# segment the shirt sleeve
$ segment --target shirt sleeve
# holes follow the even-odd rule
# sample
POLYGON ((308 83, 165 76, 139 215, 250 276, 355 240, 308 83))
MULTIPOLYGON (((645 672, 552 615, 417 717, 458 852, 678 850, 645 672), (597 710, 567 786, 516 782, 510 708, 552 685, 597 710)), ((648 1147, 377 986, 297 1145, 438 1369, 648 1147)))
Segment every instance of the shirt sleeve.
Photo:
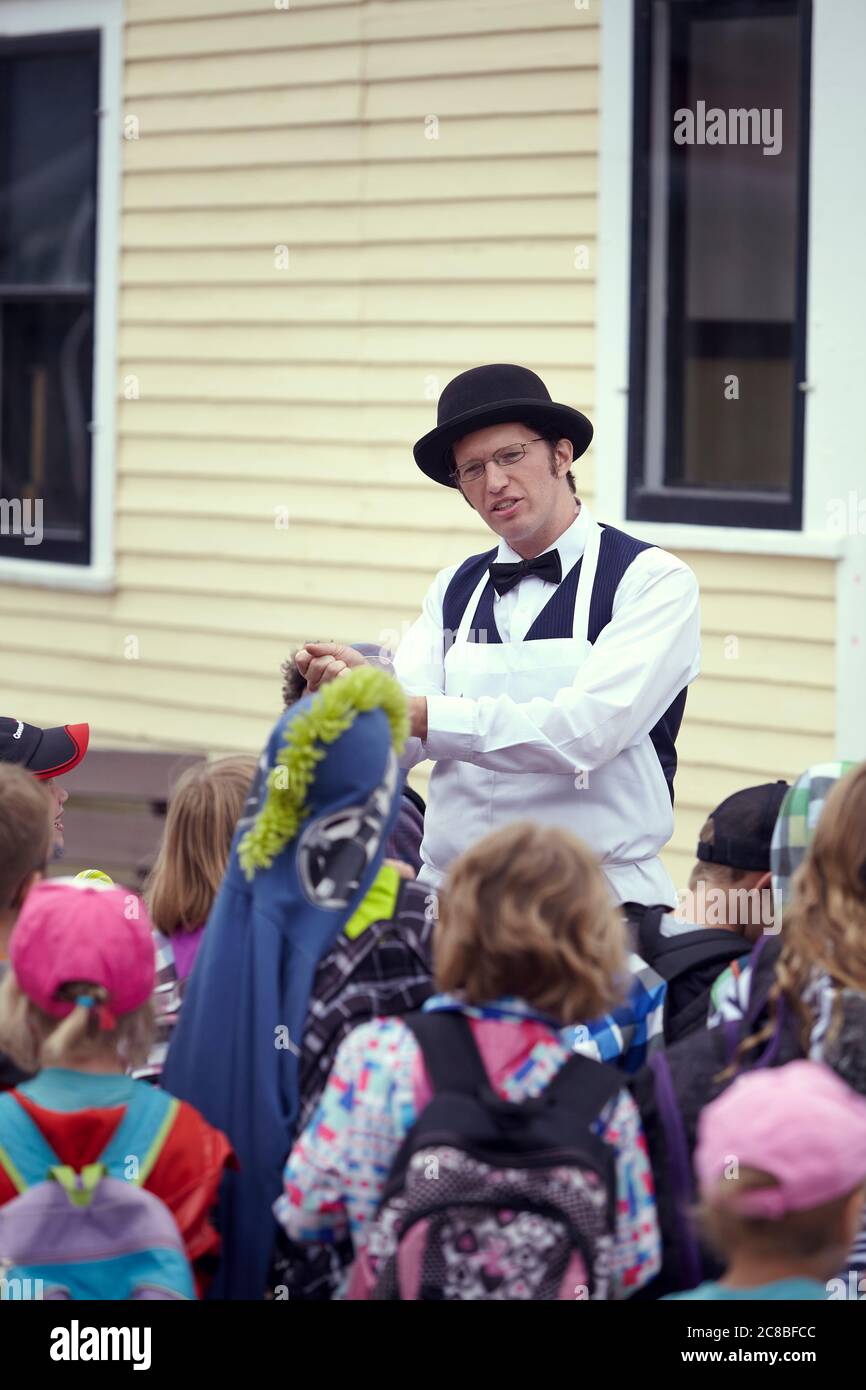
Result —
MULTIPOLYGON (((445 648, 443 625, 443 601, 445 590, 457 567, 453 566, 439 573, 425 596, 421 614, 402 639, 394 657, 395 675, 408 695, 429 697, 444 696, 445 684, 444 662, 445 648)), ((408 769, 430 756, 425 743, 414 737, 408 740, 400 761, 402 767, 408 769)))
POLYGON ((424 747, 429 758, 465 761, 490 770, 566 773, 591 770, 606 763, 624 749, 644 739, 680 691, 699 671, 700 617, 697 581, 689 568, 665 552, 647 550, 630 565, 617 590, 612 620, 603 630, 581 666, 573 683, 550 698, 518 702, 505 695, 473 700, 418 690, 428 694, 428 736, 424 747))
POLYGON ((352 1223, 364 1227, 373 1218, 394 1157, 415 1116, 406 1094, 413 1056, 417 1048, 411 1035, 398 1018, 374 1020, 352 1031, 341 1044, 319 1105, 288 1157, 283 1176, 283 1192, 274 1205, 274 1214, 292 1240, 333 1245, 350 1235, 352 1223))
POLYGON ((625 1299, 647 1283, 658 1273, 661 1266, 661 1241, 657 1217, 653 1178, 644 1134, 636 1104, 628 1091, 622 1090, 601 1115, 600 1130, 602 1139, 613 1147, 615 1156, 616 1211, 610 1295, 612 1299, 625 1299))

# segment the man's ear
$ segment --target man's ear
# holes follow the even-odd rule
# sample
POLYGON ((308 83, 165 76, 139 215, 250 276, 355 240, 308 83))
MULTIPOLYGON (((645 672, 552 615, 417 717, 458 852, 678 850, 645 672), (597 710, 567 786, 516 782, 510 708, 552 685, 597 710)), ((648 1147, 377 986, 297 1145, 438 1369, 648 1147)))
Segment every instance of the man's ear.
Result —
POLYGON ((10 904, 10 908, 16 912, 20 911, 29 892, 44 876, 42 870, 35 870, 23 879, 14 892, 10 904))
POLYGON ((558 441, 555 447, 556 466, 557 476, 564 477, 572 466, 574 461, 574 453, 572 441, 568 439, 564 438, 558 441))

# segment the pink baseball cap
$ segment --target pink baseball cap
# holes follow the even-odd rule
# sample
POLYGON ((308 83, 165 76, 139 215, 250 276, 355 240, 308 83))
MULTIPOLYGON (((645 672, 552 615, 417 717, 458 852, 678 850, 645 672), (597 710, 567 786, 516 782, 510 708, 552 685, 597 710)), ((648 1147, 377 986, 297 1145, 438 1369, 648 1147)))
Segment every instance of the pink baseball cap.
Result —
POLYGON ((825 1065, 800 1059, 779 1068, 756 1071, 740 1076, 723 1094, 704 1109, 699 1118, 695 1164, 702 1195, 716 1194, 720 1181, 730 1176, 730 1196, 722 1194, 733 1209, 742 1214, 776 1221, 789 1212, 808 1210, 849 1194, 866 1181, 866 1102, 825 1065), (729 1167, 735 1159, 739 1166, 757 1169, 775 1178, 776 1186, 739 1193, 729 1167))
POLYGON ((37 883, 27 895, 10 940, 9 959, 18 984, 27 997, 47 1014, 57 1018, 68 1016, 75 1004, 55 998, 59 988, 72 980, 102 985, 109 993, 103 1026, 114 1026, 110 1015, 121 1016, 141 1006, 153 992, 155 981, 155 950, 150 921, 142 899, 128 890, 93 880, 53 879, 37 883))

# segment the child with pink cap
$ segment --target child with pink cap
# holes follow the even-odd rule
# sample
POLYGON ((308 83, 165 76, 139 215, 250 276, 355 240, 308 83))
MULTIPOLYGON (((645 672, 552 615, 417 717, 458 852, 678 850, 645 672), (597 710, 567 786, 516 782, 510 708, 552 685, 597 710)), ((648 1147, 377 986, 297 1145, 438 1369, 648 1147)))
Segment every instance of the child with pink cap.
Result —
POLYGON ((700 1114, 695 1162, 701 1197, 700 1218, 704 1234, 728 1262, 723 1278, 669 1298, 700 1300, 827 1300, 829 1280, 843 1267, 858 1231, 866 1190, 866 1102, 825 1065, 799 1059, 777 1069, 754 1071, 741 1076, 700 1114))
POLYGON ((35 1124, 61 1163, 77 1169, 99 1161, 124 1119, 131 1119, 139 1109, 162 1107, 147 1154, 132 1155, 141 1173, 127 1173, 166 1204, 176 1220, 202 1290, 207 1273, 215 1267, 220 1241, 211 1219, 224 1169, 235 1162, 225 1135, 209 1125, 193 1107, 128 1076, 127 1070, 145 1059, 153 1037, 155 956, 151 925, 142 900, 121 888, 88 880, 48 880, 30 890, 12 933, 9 952, 11 968, 0 986, 0 1048, 34 1076, 0 1098, 0 1205, 23 1190, 14 1150, 35 1124))

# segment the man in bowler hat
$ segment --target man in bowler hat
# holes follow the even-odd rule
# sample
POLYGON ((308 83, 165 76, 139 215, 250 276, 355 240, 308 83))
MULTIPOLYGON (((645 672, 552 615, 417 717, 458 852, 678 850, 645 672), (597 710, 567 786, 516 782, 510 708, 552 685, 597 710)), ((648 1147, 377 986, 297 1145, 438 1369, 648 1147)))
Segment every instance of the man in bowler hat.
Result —
MULTIPOLYGON (((699 672, 699 603, 696 579, 684 562, 659 548, 596 521, 577 495, 572 466, 591 444, 593 426, 579 410, 553 401, 541 378, 525 367, 498 363, 465 371, 447 385, 439 399, 437 425, 414 446, 415 463, 433 482, 460 492, 499 540, 495 548, 440 571, 427 592, 421 614, 398 647, 394 671, 409 695, 411 731, 403 766, 433 760, 419 878, 436 887, 456 854, 480 836, 516 819, 530 818, 570 829, 597 850, 614 896, 636 917, 644 906, 675 903, 674 887, 658 856, 672 833, 677 737, 689 684, 699 672)), ((308 642, 296 655, 298 667, 312 690, 364 660, 351 646, 334 642, 308 642)))

